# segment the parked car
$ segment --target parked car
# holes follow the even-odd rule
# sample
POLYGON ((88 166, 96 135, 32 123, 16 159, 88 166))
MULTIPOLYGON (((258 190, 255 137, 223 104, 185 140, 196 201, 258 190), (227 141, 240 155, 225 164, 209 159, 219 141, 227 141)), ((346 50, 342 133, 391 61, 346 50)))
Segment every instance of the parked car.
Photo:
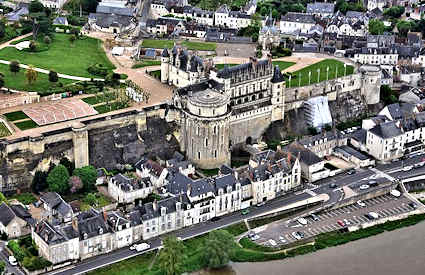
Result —
POLYGON ((132 250, 135 250, 136 248, 136 244, 135 244, 129 247, 131 248, 128 249, 132 250))
POLYGON ((244 215, 250 214, 248 213, 250 212, 249 209, 245 209, 243 210, 242 210, 241 214, 244 215))
POLYGON ((419 168, 424 166, 425 164, 425 162, 420 162, 415 164, 414 163, 414 168, 419 168))
POLYGON ((401 195, 401 194, 398 190, 392 189, 394 190, 391 190, 390 194, 395 197, 400 197, 401 195))
POLYGON ((8 257, 8 258, 10 265, 15 266, 17 265, 17 261, 15 257, 11 255, 8 257))
POLYGON ((409 171, 414 167, 411 166, 406 166, 401 169, 406 172, 409 171))
POLYGON ((319 219, 319 218, 316 214, 312 213, 314 214, 311 214, 311 218, 315 221, 318 221, 319 219))
POLYGON ((365 215, 369 220, 374 220, 379 218, 379 215, 375 212, 369 212, 369 213, 365 215))
POLYGON ((291 234, 296 240, 300 240, 302 237, 297 233, 299 232, 292 232, 291 234))
POLYGON ((355 169, 351 169, 347 171, 347 174, 350 175, 355 174, 356 170, 355 169))
POLYGON ((365 190, 369 188, 370 186, 367 184, 363 184, 360 186, 360 190, 365 190))
POLYGON ((374 187, 378 186, 378 182, 374 180, 370 181, 369 180, 368 184, 370 187, 374 187))
POLYGON ((335 183, 331 183, 330 182, 329 187, 333 189, 337 188, 337 185, 335 183))
POLYGON ((282 236, 279 236, 279 239, 282 243, 286 243, 286 239, 282 236))
POLYGON ((252 239, 250 240, 255 241, 261 238, 260 237, 258 234, 257 234, 256 233, 252 239))
POLYGON ((277 245, 276 241, 275 241, 272 239, 269 240, 270 245, 275 246, 277 245))
POLYGON ((214 222, 218 221, 222 218, 218 217, 214 217, 210 219, 212 220, 210 221, 214 222))
POLYGON ((346 219, 343 220, 343 221, 346 226, 350 225, 351 223, 346 219))
POLYGON ((304 218, 300 218, 297 220, 299 224, 300 223, 302 225, 307 225, 308 223, 308 221, 304 218))
POLYGON ((257 207, 261 207, 261 206, 265 205, 265 202, 261 202, 256 204, 257 207))
POLYGON ((248 234, 248 238, 252 240, 254 238, 255 234, 256 233, 251 232, 248 234))
POLYGON ((300 237, 301 239, 305 237, 305 234, 303 232, 299 231, 297 231, 297 233, 300 237))
POLYGON ((366 205, 363 201, 359 200, 358 202, 357 200, 357 205, 361 207, 366 207, 366 205))
POLYGON ((337 223, 342 227, 346 226, 345 225, 345 223, 341 220, 337 220, 337 223))
POLYGON ((408 205, 414 209, 417 209, 418 207, 416 203, 412 202, 408 204, 408 205))
POLYGON ((150 248, 150 245, 146 243, 140 243, 142 244, 137 244, 135 248, 135 250, 138 252, 142 252, 140 251, 146 250, 150 248))

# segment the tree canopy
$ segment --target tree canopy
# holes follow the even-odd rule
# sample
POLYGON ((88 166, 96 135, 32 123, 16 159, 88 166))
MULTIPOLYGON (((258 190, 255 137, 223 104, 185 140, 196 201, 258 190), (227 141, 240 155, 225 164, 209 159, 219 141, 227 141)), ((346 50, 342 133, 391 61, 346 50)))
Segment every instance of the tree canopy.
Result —
POLYGON ((401 6, 394 6, 392 7, 384 10, 384 11, 383 15, 387 17, 395 18, 399 18, 403 15, 405 11, 405 7, 401 6))
POLYGON ((44 11, 44 7, 42 3, 36 0, 33 1, 32 0, 28 8, 28 9, 30 13, 37 13, 42 12, 44 11))
POLYGON ((97 177, 97 173, 96 169, 92 166, 84 166, 86 167, 78 168, 74 169, 73 174, 73 176, 78 176, 81 180, 83 183, 83 188, 85 192, 89 192, 95 189, 95 185, 97 177))
POLYGON ((165 274, 170 275, 174 275, 181 274, 182 270, 182 264, 185 258, 184 249, 185 248, 183 242, 178 240, 175 236, 167 236, 163 241, 163 247, 160 251, 159 258, 159 264, 161 269, 165 274))
POLYGON ((47 173, 47 172, 36 170, 38 171, 36 171, 31 184, 31 188, 34 193, 39 194, 39 192, 43 191, 44 190, 48 187, 46 182, 48 174, 47 173))
POLYGON ((225 266, 229 263, 231 254, 232 248, 234 244, 233 237, 228 231, 224 230, 216 230, 209 233, 204 245, 203 252, 204 253, 203 258, 206 266, 210 268, 220 268, 225 266))
POLYGON ((47 177, 47 183, 49 190, 49 191, 56 192, 62 194, 66 193, 69 189, 68 180, 69 182, 69 176, 70 178, 68 171, 64 165, 59 164, 54 168, 49 173, 47 177))
POLYGON ((369 33, 373 35, 378 35, 383 34, 385 30, 385 26, 383 22, 381 20, 375 19, 371 19, 368 26, 369 28, 369 33))

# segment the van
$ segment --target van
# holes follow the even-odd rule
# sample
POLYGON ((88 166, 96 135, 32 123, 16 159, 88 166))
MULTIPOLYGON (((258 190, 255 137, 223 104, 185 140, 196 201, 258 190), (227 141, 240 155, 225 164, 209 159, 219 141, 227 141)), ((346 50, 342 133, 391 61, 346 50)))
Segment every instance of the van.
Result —
POLYGON ((302 225, 307 225, 308 223, 308 221, 304 218, 299 218, 297 221, 302 225))
POLYGON ((378 213, 374 212, 370 212, 366 215, 370 218, 368 219, 375 220, 373 219, 378 219, 379 217, 378 213))

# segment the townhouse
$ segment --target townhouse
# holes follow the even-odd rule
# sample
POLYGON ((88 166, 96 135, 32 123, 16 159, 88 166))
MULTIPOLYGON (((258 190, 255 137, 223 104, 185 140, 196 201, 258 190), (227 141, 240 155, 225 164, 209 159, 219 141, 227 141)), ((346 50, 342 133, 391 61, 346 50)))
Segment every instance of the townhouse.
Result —
POLYGON ((152 160, 145 158, 143 158, 135 164, 136 172, 137 175, 141 178, 149 178, 152 184, 157 188, 162 186, 165 185, 165 179, 168 173, 168 170, 160 165, 160 164, 152 160))
POLYGON ((8 238, 12 239, 14 238, 18 238, 31 233, 31 227, 35 222, 35 221, 25 208, 19 204, 13 204, 9 205, 4 202, 0 203, 0 232, 6 234, 8 238))
POLYGON ((305 137, 299 140, 298 143, 299 143, 313 152, 320 158, 331 155, 333 153, 333 149, 340 146, 347 145, 347 137, 337 130, 332 131, 325 131, 317 135, 305 137))
POLYGON ((288 12, 287 14, 281 17, 280 26, 280 32, 283 33, 287 34, 299 32, 304 34, 308 34, 313 26, 317 23, 316 22, 313 15, 309 14, 302 13, 288 12))
POLYGON ((141 178, 129 178, 122 174, 118 174, 110 179, 108 183, 108 192, 111 196, 115 200, 120 203, 124 203, 128 204, 133 203, 137 200, 145 198, 152 192, 154 187, 149 177, 141 178))
POLYGON ((233 11, 225 4, 221 6, 220 6, 214 14, 215 26, 217 26, 225 28, 238 29, 246 27, 248 27, 251 22, 251 15, 238 11, 233 11))
POLYGON ((60 195, 55 192, 49 192, 44 194, 40 198, 40 202, 43 203, 43 207, 45 211, 43 214, 46 218, 51 219, 53 218, 61 222, 70 222, 74 214, 71 206, 66 202, 63 199, 60 195))

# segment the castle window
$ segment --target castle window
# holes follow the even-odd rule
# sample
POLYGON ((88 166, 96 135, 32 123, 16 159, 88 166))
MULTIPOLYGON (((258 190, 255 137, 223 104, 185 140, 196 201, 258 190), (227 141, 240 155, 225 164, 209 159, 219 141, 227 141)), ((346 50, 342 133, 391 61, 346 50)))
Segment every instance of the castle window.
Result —
POLYGON ((217 134, 217 126, 214 126, 213 130, 214 134, 217 134))
POLYGON ((217 158, 217 150, 215 150, 214 153, 214 158, 217 158))
POLYGON ((201 159, 201 152, 198 151, 198 159, 201 159))
POLYGON ((201 109, 199 107, 198 112, 200 116, 201 114, 201 109))
POLYGON ((206 138, 205 141, 205 147, 208 147, 208 138, 206 138))

